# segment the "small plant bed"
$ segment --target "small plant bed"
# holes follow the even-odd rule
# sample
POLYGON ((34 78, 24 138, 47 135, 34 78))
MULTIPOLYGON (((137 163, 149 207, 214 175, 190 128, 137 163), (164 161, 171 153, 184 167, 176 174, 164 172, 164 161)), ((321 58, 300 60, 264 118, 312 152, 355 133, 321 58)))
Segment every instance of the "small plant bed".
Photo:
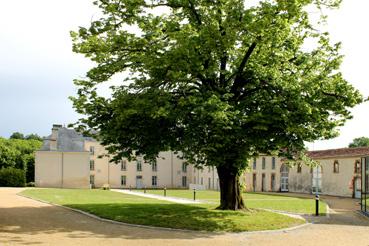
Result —
POLYGON ((25 196, 85 211, 100 217, 127 223, 170 228, 222 232, 235 232, 265 230, 272 230, 285 228, 303 224, 303 220, 294 218, 279 214, 262 210, 252 209, 249 211, 226 211, 216 210, 216 204, 201 204, 191 205, 177 204, 159 200, 124 194, 116 192, 104 190, 53 189, 43 189, 31 188, 20 193, 25 196))
MULTIPOLYGON (((255 193, 249 192, 251 193, 244 193, 243 197, 247 207, 252 208, 266 209, 282 211, 293 213, 310 214, 315 214, 315 199, 302 197, 295 197, 283 194, 269 194, 255 193)), ((196 199, 202 201, 219 204, 220 194, 218 191, 198 190, 196 193, 196 199)), ((166 191, 166 195, 169 196, 189 199, 193 199, 193 190, 172 190, 170 189, 166 191)), ((320 201, 319 206, 320 215, 324 215, 326 212, 326 203, 320 201)), ((151 194, 164 195, 163 190, 146 190, 146 193, 151 194)), ((136 190, 142 192, 144 190, 136 190)))

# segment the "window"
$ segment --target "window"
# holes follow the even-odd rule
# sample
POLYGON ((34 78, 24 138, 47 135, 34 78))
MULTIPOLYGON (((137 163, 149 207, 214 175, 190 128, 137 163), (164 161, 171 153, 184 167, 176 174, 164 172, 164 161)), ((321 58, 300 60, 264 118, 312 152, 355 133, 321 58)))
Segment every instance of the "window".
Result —
POLYGON ((152 176, 152 186, 157 186, 157 176, 152 176))
POLYGON ((126 186, 126 176, 121 176, 121 186, 126 186))
POLYGON ((297 173, 301 173, 302 171, 302 165, 301 164, 297 164, 297 173))
POLYGON ((361 164, 359 160, 356 160, 355 162, 355 166, 354 171, 355 173, 360 174, 361 172, 361 164))
POLYGON ((95 154, 95 151, 94 146, 90 146, 90 154, 93 155, 95 154))
POLYGON ((157 172, 157 161, 156 160, 151 162, 152 167, 152 171, 155 172, 157 172))
POLYGON ((121 171, 126 171, 127 170, 126 165, 126 160, 122 160, 121 163, 121 171))
POLYGON ((90 169, 91 171, 95 170, 95 164, 94 160, 90 160, 90 169))
POLYGON ((90 185, 94 186, 95 184, 95 176, 94 175, 90 175, 90 185))
POLYGON ((333 166, 333 172, 335 173, 339 173, 339 164, 338 160, 335 160, 333 166))
POLYGON ((182 176, 182 187, 187 187, 187 177, 186 176, 182 176))
POLYGON ((253 168, 255 171, 256 167, 256 158, 254 158, 253 161, 253 168))
POLYGON ((272 157, 272 169, 275 170, 275 165, 276 167, 275 163, 276 165, 276 158, 274 157, 272 157))
POLYGON ((187 171, 187 164, 186 163, 182 163, 182 172, 186 173, 187 171))
POLYGON ((142 171, 142 161, 141 160, 137 160, 136 162, 137 166, 137 171, 140 171, 138 172, 142 171))
POLYGON ((208 168, 208 173, 210 173, 210 165, 208 168))
POLYGON ((194 177, 194 184, 196 184, 196 177, 194 177))
POLYGON ((265 169, 266 167, 266 158, 264 157, 262 157, 262 169, 265 169))
POLYGON ((208 178, 208 189, 212 188, 211 187, 211 178, 208 178))
POLYGON ((203 185, 203 177, 201 177, 201 183, 199 184, 203 185))

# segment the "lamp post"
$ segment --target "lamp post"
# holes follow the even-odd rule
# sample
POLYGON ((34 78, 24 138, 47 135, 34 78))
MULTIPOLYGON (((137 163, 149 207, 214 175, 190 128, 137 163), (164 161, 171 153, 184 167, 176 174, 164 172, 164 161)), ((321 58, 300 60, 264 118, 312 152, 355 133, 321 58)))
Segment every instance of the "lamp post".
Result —
POLYGON ((194 188, 193 191, 193 199, 195 202, 196 198, 196 188, 194 188))
POLYGON ((164 197, 166 197, 166 187, 164 187, 164 197))

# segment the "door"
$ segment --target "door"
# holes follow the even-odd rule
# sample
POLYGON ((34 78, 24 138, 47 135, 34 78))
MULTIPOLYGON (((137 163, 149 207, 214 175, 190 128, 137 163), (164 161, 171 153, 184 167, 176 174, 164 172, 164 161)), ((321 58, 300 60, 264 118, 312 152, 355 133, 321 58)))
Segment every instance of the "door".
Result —
POLYGON ((356 177, 354 181, 354 197, 357 198, 361 198, 361 179, 358 177, 356 177))
POLYGON ((255 193, 256 189, 256 183, 257 185, 256 180, 256 173, 254 173, 253 176, 253 190, 255 193))
POLYGON ((289 191, 288 182, 289 176, 288 178, 289 174, 289 170, 288 166, 283 164, 281 167, 280 171, 281 173, 281 181, 280 188, 281 192, 287 192, 289 191))
POLYGON ((262 174, 262 191, 264 192, 266 190, 265 187, 265 174, 262 174))
POLYGON ((139 189, 143 188, 143 181, 142 176, 136 176, 136 188, 139 189))
POLYGON ((322 191, 322 170, 321 166, 316 166, 318 167, 314 167, 312 171, 312 193, 321 193, 322 191))
POLYGON ((275 189, 275 174, 271 174, 271 191, 273 191, 274 193, 275 189))

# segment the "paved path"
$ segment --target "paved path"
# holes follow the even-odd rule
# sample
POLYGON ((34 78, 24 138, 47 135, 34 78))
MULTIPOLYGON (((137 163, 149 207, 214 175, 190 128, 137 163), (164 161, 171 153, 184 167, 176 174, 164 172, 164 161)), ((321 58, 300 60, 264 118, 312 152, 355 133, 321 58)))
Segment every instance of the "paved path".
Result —
POLYGON ((144 197, 155 199, 168 201, 177 203, 186 204, 198 204, 203 202, 183 198, 179 198, 166 196, 166 197, 158 195, 145 193, 132 191, 119 189, 110 189, 113 191, 122 193, 130 195, 134 195, 144 197))
POLYGON ((297 246, 342 245, 369 246, 369 220, 353 211, 358 205, 351 199, 326 198, 331 207, 334 210, 329 219, 325 217, 315 220, 315 224, 309 225, 296 230, 286 231, 231 234, 221 234, 190 232, 171 231, 156 229, 148 229, 114 224, 97 220, 75 212, 59 207, 46 204, 15 195, 22 189, 0 188, 0 245, 86 245, 90 246, 99 245, 133 245, 137 246, 144 245, 208 245, 215 246, 219 245, 268 246, 297 246))

